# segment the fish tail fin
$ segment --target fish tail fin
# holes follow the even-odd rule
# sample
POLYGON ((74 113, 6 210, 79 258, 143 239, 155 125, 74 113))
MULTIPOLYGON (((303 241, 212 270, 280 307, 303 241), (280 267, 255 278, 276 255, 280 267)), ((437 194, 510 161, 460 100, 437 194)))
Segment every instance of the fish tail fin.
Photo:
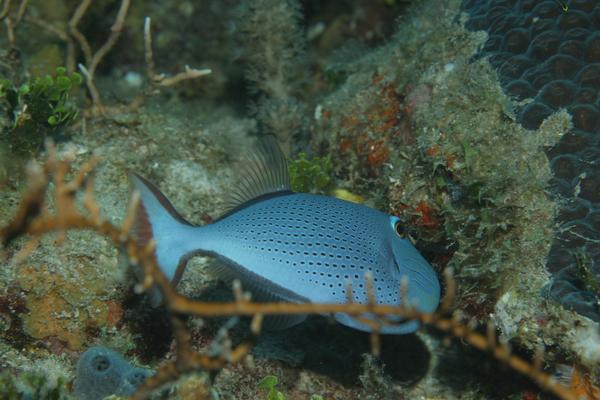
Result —
POLYGON ((134 187, 140 194, 140 203, 136 211, 135 222, 132 230, 140 246, 145 246, 150 240, 154 240, 156 244, 155 253, 156 259, 162 271, 173 284, 177 284, 190 257, 194 255, 193 232, 193 226, 180 216, 164 194, 153 184, 138 174, 130 173, 130 179, 134 187))

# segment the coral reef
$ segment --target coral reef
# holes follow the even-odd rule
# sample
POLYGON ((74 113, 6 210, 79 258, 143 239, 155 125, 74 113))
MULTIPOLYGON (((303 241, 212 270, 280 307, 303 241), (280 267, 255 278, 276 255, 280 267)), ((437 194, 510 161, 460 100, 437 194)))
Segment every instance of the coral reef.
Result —
MULTIPOLYGON (((471 316, 481 320, 494 319, 506 340, 513 339, 534 351, 540 345, 553 343, 562 345, 554 354, 557 360, 566 356, 583 359, 581 349, 568 337, 598 328, 587 319, 578 317, 544 300, 540 294, 551 277, 543 266, 553 240, 554 218, 559 203, 547 195, 547 187, 553 178, 545 154, 559 147, 572 128, 571 115, 565 111, 558 112, 546 119, 533 135, 519 125, 510 97, 505 96, 493 70, 485 59, 472 59, 487 36, 457 29, 450 15, 442 17, 439 13, 453 14, 450 7, 443 11, 422 9, 422 15, 436 12, 436 17, 411 18, 386 46, 355 61, 355 71, 339 89, 321 102, 322 112, 317 121, 321 141, 335 131, 329 152, 345 151, 345 157, 333 164, 338 176, 349 181, 352 188, 360 193, 378 187, 379 204, 389 198, 389 207, 411 222, 422 250, 438 260, 440 267, 452 266, 456 272, 461 308, 471 316), (359 152, 368 137, 370 154, 388 153, 384 163, 374 163, 359 152), (372 110, 380 110, 392 103, 394 119, 386 121, 385 114, 372 118, 372 110), (430 21, 448 21, 428 30, 430 21), (366 168, 371 168, 370 179, 365 180, 366 168)), ((596 364, 585 362, 588 367, 597 372, 596 364)))
MULTIPOLYGON (((537 398, 546 390, 564 399, 593 398, 598 394, 598 324, 593 322, 596 295, 595 218, 595 113, 598 108, 593 74, 581 79, 595 47, 596 14, 581 15, 589 0, 566 2, 567 12, 560 1, 506 2, 480 16, 499 32, 483 33, 461 9, 460 0, 411 2, 359 0, 355 2, 206 0, 165 2, 0 0, 0 76, 16 86, 66 65, 68 76, 83 64, 87 99, 73 97, 79 112, 70 125, 60 126, 55 147, 31 156, 38 161, 26 166, 24 158, 0 142, 0 223, 4 243, 0 265, 0 375, 6 389, 0 396, 72 397, 78 357, 88 347, 103 345, 159 371, 142 386, 136 397, 202 398, 253 399, 268 396, 257 384, 266 376, 278 376, 276 390, 291 399, 404 398, 537 398), (303 305, 248 302, 241 290, 232 293, 206 271, 213 259, 193 258, 175 291, 157 271, 148 251, 131 242, 128 233, 128 171, 139 171, 161 187, 184 217, 195 223, 209 223, 220 214, 233 181, 231 164, 248 150, 251 135, 275 132, 288 146, 302 189, 328 191, 401 216, 414 243, 443 276, 454 270, 442 311, 424 316, 392 305, 367 311, 420 318, 425 328, 408 337, 387 337, 351 331, 318 316, 288 331, 255 333, 244 317, 260 316, 280 312, 298 313, 365 312, 370 305, 303 305), (583 70, 572 81, 537 82, 574 64, 583 70), (140 291, 153 284, 165 294, 166 304, 155 309, 140 291), (535 71, 512 84, 502 73, 515 74, 520 67, 535 71), (541 24, 526 27, 534 18, 514 18, 537 10, 541 24), (572 191, 566 199, 548 196, 555 189, 572 191), (577 313, 549 300, 548 296, 576 306, 577 313), (446 336, 460 338, 446 348, 446 336), (197 71, 186 64, 209 67, 197 71)), ((10 117, 0 118, 1 129, 10 129, 10 117)))
MULTIPOLYGON (((31 166, 29 173, 29 187, 12 221, 0 230, 0 236, 4 247, 25 233, 36 237, 47 233, 72 229, 87 229, 103 235, 124 249, 127 264, 139 272, 140 278, 134 289, 139 294, 154 289, 160 290, 160 296, 168 313, 176 344, 175 359, 161 364, 156 373, 142 383, 131 398, 138 399, 147 398, 152 391, 179 378, 183 374, 199 370, 217 371, 229 364, 239 363, 249 352, 259 333, 265 315, 292 315, 345 313, 370 326, 372 330, 370 334, 371 352, 378 357, 381 349, 380 331, 384 325, 394 324, 396 317, 415 320, 461 339, 478 349, 488 351, 517 371, 529 377, 542 387, 565 399, 576 399, 572 388, 558 383, 549 375, 541 370, 541 356, 538 352, 532 364, 512 353, 506 343, 497 341, 493 324, 488 325, 487 337, 478 333, 461 322, 460 314, 449 314, 454 301, 456 286, 449 269, 445 274, 446 295, 435 313, 422 312, 404 302, 397 305, 378 304, 374 301, 375 289, 372 276, 365 274, 365 288, 369 302, 356 304, 350 294, 347 303, 340 304, 288 303, 284 302, 266 303, 254 303, 243 291, 238 280, 233 283, 234 302, 227 303, 193 300, 178 293, 158 265, 154 252, 155 242, 140 244, 131 230, 139 204, 139 194, 133 193, 126 217, 119 228, 101 216, 89 176, 98 160, 93 158, 82 166, 69 182, 64 178, 70 170, 70 162, 57 159, 53 144, 48 144, 49 157, 43 168, 31 166), (201 354, 194 350, 189 329, 182 318, 184 314, 203 316, 252 316, 250 338, 234 347, 230 340, 223 340, 219 350, 201 354), (47 173, 55 190, 56 212, 39 214, 45 205, 44 198, 50 182, 47 173), (85 215, 76 203, 76 193, 84 191, 83 206, 85 215), (375 314, 377 318, 372 320, 361 317, 365 313, 375 314)), ((83 371, 91 361, 93 373, 102 372, 95 379, 101 382, 89 393, 93 398, 121 388, 123 376, 128 379, 124 361, 101 348, 91 350, 78 366, 79 378, 88 377, 88 372, 83 371), (105 378, 102 374, 105 370, 110 374, 105 378), (93 364, 100 357, 100 365, 93 364), (115 371, 109 367, 115 362, 115 371)), ((35 238, 26 247, 24 256, 33 251, 38 242, 35 238)), ((352 294, 350 282, 345 292, 352 294)), ((220 335, 227 339, 227 330, 220 335)), ((135 382, 142 380, 134 377, 135 382)))
POLYGON ((465 1, 462 8, 470 15, 466 25, 471 30, 486 30, 489 35, 477 57, 488 57, 490 63, 497 71, 504 91, 518 102, 516 109, 518 121, 527 129, 536 130, 546 117, 564 108, 572 117, 573 127, 563 139, 547 153, 554 173, 553 184, 561 203, 561 210, 558 216, 559 225, 547 265, 554 278, 552 284, 548 286, 547 294, 567 307, 600 322, 600 292, 594 289, 600 281, 597 262, 600 231, 596 222, 598 203, 598 134, 600 130, 598 96, 600 69, 600 27, 598 20, 600 5, 594 1, 567 1, 562 5, 556 1, 527 2, 465 1), (585 253, 590 260, 588 280, 577 265, 576 255, 579 251, 585 253))

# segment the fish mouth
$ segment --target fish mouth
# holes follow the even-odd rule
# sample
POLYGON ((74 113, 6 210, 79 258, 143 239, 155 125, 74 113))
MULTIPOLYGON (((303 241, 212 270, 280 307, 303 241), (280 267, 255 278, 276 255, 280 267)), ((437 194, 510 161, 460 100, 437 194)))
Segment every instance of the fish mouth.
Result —
MULTIPOLYGON (((407 262, 404 266, 402 275, 402 279, 406 278, 408 280, 407 293, 406 292, 407 299, 400 298, 401 305, 405 299, 409 303, 404 305, 413 307, 420 312, 431 313, 437 309, 440 299, 440 285, 437 275, 431 266, 425 262, 407 262)), ((394 259, 395 266, 400 270, 400 267, 397 260, 394 259)))

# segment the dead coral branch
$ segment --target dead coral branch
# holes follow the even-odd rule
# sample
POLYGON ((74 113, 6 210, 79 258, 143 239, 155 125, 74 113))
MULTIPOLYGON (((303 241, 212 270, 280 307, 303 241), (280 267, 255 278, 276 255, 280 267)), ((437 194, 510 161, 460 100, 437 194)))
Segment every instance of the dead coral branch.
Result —
MULTIPOLYGON (((101 216, 93 192, 93 171, 98 159, 93 158, 76 171, 69 182, 66 178, 71 172, 71 161, 58 159, 53 145, 49 144, 47 148, 48 158, 42 167, 29 167, 29 189, 24 195, 13 220, 0 230, 0 241, 5 247, 20 236, 29 235, 33 244, 40 235, 52 232, 63 232, 70 229, 90 229, 108 238, 117 246, 124 250, 132 267, 141 269, 144 277, 137 287, 138 293, 154 286, 160 290, 166 309, 169 313, 176 344, 176 359, 164 363, 153 377, 144 382, 132 399, 145 399, 155 389, 176 380, 183 374, 199 369, 218 370, 229 364, 239 362, 248 354, 256 337, 259 333, 263 316, 271 314, 346 313, 371 324, 375 333, 370 338, 375 352, 379 344, 378 332, 383 325, 389 323, 385 316, 390 315, 419 320, 422 324, 434 327, 479 349, 488 352, 517 371, 527 376, 543 388, 566 400, 577 400, 578 396, 573 388, 562 385, 541 369, 543 352, 539 352, 532 363, 511 353, 507 344, 497 342, 495 329, 490 325, 487 336, 477 333, 457 317, 450 314, 455 285, 450 274, 446 274, 447 284, 447 293, 440 310, 433 314, 420 313, 412 308, 398 305, 377 305, 373 298, 366 304, 351 303, 336 304, 255 303, 242 293, 239 284, 234 285, 235 301, 228 303, 204 302, 190 299, 177 293, 157 264, 154 255, 155 243, 151 242, 142 247, 129 232, 139 200, 134 196, 130 205, 128 214, 122 226, 118 227, 101 216), (202 354, 193 350, 190 333, 181 317, 186 314, 201 316, 221 316, 242 315, 253 316, 250 338, 236 347, 227 349, 217 356, 202 354), (45 199, 49 191, 54 197, 54 214, 49 211, 45 199), (379 318, 375 321, 361 319, 363 313, 371 313, 379 318), (77 194, 83 194, 83 206, 78 205, 77 194)), ((34 248, 26 245, 26 249, 34 248)))
POLYGON ((94 53, 92 53, 91 46, 83 34, 78 29, 78 24, 85 14, 92 2, 91 0, 83 0, 77 8, 68 25, 70 33, 79 44, 84 56, 86 65, 79 64, 78 66, 85 78, 87 87, 90 92, 94 105, 97 111, 102 114, 104 113, 104 107, 101 100, 100 94, 94 82, 94 78, 95 72, 99 64, 106 55, 115 45, 122 31, 125 20, 130 4, 130 0, 122 0, 114 23, 111 28, 111 31, 105 43, 94 53))
MULTIPOLYGON (((78 69, 83 76, 92 101, 91 107, 85 114, 93 116, 109 116, 115 113, 135 110, 141 106, 148 91, 144 91, 125 107, 111 107, 104 104, 101 93, 96 85, 95 76, 98 66, 109 52, 115 47, 122 33, 132 0, 121 0, 116 16, 106 40, 101 47, 94 51, 88 39, 80 30, 79 25, 93 3, 93 0, 81 0, 69 20, 65 21, 66 29, 61 28, 61 23, 56 24, 40 17, 25 14, 29 0, 21 0, 16 12, 11 12, 12 0, 0 0, 0 21, 4 21, 6 26, 9 44, 14 47, 16 26, 23 20, 56 36, 66 44, 65 65, 70 74, 78 69), (79 51, 83 57, 83 63, 77 63, 79 51)), ((151 23, 150 17, 146 17, 144 24, 144 57, 149 85, 154 88, 163 88, 173 86, 185 81, 199 78, 212 73, 211 68, 198 69, 185 66, 183 71, 172 76, 162 73, 156 73, 152 46, 151 23)))
POLYGON ((21 0, 16 13, 14 16, 11 13, 11 0, 4 0, 2 8, 0 11, 0 21, 4 21, 4 24, 7 32, 7 36, 10 47, 14 48, 16 43, 15 35, 15 31, 17 27, 23 18, 27 9, 28 4, 28 0, 21 0))
POLYGON ((211 69, 200 69, 190 68, 187 64, 184 71, 168 78, 165 74, 157 74, 155 71, 155 65, 153 55, 152 46, 151 23, 151 18, 146 16, 144 24, 144 40, 145 58, 147 69, 147 75, 151 83, 158 86, 163 86, 165 87, 174 85, 185 80, 195 79, 211 73, 211 69))

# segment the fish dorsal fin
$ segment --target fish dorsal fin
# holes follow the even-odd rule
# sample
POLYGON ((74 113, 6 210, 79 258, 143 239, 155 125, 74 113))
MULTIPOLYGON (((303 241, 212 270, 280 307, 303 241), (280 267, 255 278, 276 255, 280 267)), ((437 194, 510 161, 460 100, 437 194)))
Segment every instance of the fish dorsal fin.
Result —
POLYGON ((235 186, 231 190, 225 205, 227 212, 253 199, 269 194, 280 192, 290 192, 290 186, 286 158, 274 137, 270 136, 266 136, 258 140, 253 150, 239 163, 237 167, 240 174, 235 186))

